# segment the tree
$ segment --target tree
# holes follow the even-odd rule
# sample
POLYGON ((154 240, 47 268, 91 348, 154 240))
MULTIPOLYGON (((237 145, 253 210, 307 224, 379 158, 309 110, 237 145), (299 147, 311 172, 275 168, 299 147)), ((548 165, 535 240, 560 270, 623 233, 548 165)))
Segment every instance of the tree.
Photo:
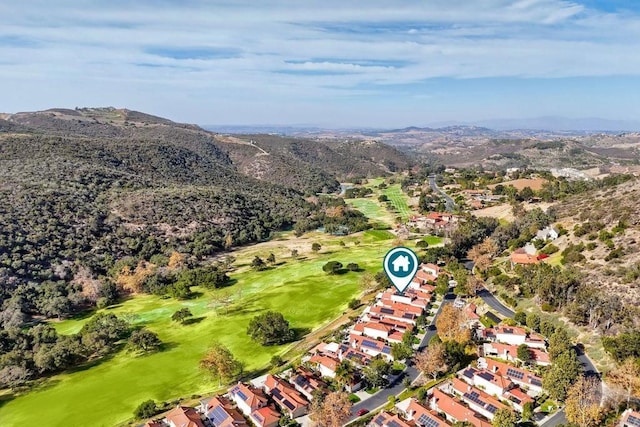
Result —
POLYGON ((402 360, 407 359, 411 357, 413 353, 412 347, 407 345, 403 343, 394 343, 391 347, 391 353, 392 357, 396 360, 402 360))
POLYGON ((267 263, 271 264, 275 264, 276 262, 276 258, 274 254, 273 253, 269 253, 271 254, 266 258, 267 263))
POLYGON ((297 258, 299 254, 299 251, 296 249, 292 249, 291 252, 291 257, 293 258, 297 258))
POLYGON ((630 402, 631 398, 640 398, 640 367, 637 361, 631 358, 629 358, 613 369, 607 374, 607 384, 612 388, 617 388, 624 392, 627 403, 630 402))
POLYGON ((5 387, 12 388, 16 388, 25 384, 28 380, 30 376, 30 372, 22 366, 13 365, 9 365, 3 367, 0 371, 0 387, 5 388, 5 387))
POLYGON ((335 261, 329 261, 322 267, 323 271, 331 275, 339 273, 343 266, 341 262, 335 261))
POLYGON ((557 356, 548 370, 543 374, 543 387, 553 399, 564 401, 567 395, 567 391, 577 378, 580 371, 580 364, 573 350, 569 350, 557 356))
POLYGON ((314 241, 311 248, 314 253, 316 253, 320 251, 322 246, 319 243, 315 242, 314 241))
POLYGON ((336 367, 336 377, 337 382, 343 386, 351 384, 354 380, 357 374, 357 370, 353 364, 348 360, 344 358, 336 367))
POLYGON ((455 341, 461 343, 467 343, 471 337, 471 331, 467 326, 464 312, 456 308, 450 304, 448 304, 443 307, 441 312, 436 321, 436 327, 438 335, 443 342, 450 341, 455 341))
POLYGON ((515 412, 509 409, 503 408, 497 410, 494 415, 492 422, 492 427, 516 427, 518 419, 518 417, 515 412))
POLYGON ((436 280, 436 284, 435 291, 438 295, 446 295, 449 290, 449 286, 448 282, 449 282, 448 276, 444 274, 440 274, 437 278, 436 280))
POLYGON ((440 343, 434 343, 429 345, 426 349, 416 355, 415 362, 416 366, 423 374, 431 376, 435 380, 439 374, 446 372, 448 368, 446 361, 446 354, 444 345, 440 343))
POLYGON ((361 305, 361 301, 358 299, 354 298, 350 300, 348 306, 351 309, 356 309, 361 305))
POLYGON ((535 331, 538 332, 540 331, 540 326, 541 320, 539 315, 535 313, 528 313, 526 317, 526 326, 535 331))
POLYGON ((219 378, 219 384, 222 385, 223 381, 227 381, 231 380, 242 372, 242 364, 237 360, 235 358, 229 349, 216 342, 200 362, 200 367, 210 372, 215 377, 219 378))
POLYGON ((371 361, 367 367, 363 370, 363 374, 367 382, 370 386, 377 387, 381 387, 386 385, 387 381, 386 376, 390 373, 391 369, 391 363, 387 362, 385 359, 379 356, 375 356, 371 361))
POLYGON ((349 395, 344 392, 333 392, 326 395, 326 396, 322 401, 318 400, 314 400, 314 404, 310 413, 310 417, 318 427, 342 427, 350 417, 352 404, 349 399, 349 395))
POLYGON ((531 351, 527 345, 526 344, 522 344, 518 346, 517 351, 517 358, 521 361, 526 364, 530 362, 532 359, 531 351))
POLYGON ((529 421, 533 417, 534 411, 533 413, 534 407, 533 402, 526 402, 523 407, 522 416, 522 420, 525 421, 529 421))
POLYGON ((552 322, 551 322, 547 320, 542 320, 540 323, 540 333, 544 336, 548 338, 555 332, 555 327, 552 322))
POLYGON ((567 420, 581 427, 594 427, 599 425, 603 414, 600 404, 600 382, 593 377, 587 378, 581 375, 567 391, 567 397, 565 403, 565 408, 567 420))
POLYGON ((527 314, 523 311, 519 310, 517 311, 516 311, 513 318, 517 323, 521 325, 525 325, 526 324, 527 314))
POLYGON ((294 331, 290 328, 289 323, 280 312, 268 311, 251 319, 248 326, 247 333, 254 340, 263 345, 283 344, 294 339, 294 331))
POLYGON ((251 263, 251 268, 255 270, 256 271, 261 271, 266 269, 267 268, 266 264, 259 256, 255 256, 251 263))
POLYGON ((141 403, 134 411, 134 416, 138 419, 144 419, 152 417, 158 413, 158 409, 156 403, 152 400, 148 400, 141 403))
POLYGON ((130 351, 142 353, 148 353, 156 351, 160 349, 162 342, 156 334, 148 329, 143 328, 138 330, 133 331, 127 342, 127 346, 130 351))
POLYGON ((184 324, 187 318, 192 317, 193 315, 189 308, 185 307, 176 311, 171 317, 172 320, 184 324))
POLYGON ((561 354, 567 352, 572 346, 570 338, 566 329, 562 327, 556 329, 553 334, 549 337, 549 341, 548 352, 550 357, 552 361, 561 354))
POLYGON ((358 272, 360 269, 359 265, 356 263, 348 263, 347 265, 347 269, 350 271, 358 272))

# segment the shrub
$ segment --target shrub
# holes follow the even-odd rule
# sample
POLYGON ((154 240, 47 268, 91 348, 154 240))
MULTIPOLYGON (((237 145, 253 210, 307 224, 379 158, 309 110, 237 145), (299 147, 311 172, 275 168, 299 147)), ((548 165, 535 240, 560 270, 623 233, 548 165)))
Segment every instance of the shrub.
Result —
POLYGON ((552 312, 554 311, 554 307, 550 304, 545 302, 541 305, 541 309, 545 312, 552 312))

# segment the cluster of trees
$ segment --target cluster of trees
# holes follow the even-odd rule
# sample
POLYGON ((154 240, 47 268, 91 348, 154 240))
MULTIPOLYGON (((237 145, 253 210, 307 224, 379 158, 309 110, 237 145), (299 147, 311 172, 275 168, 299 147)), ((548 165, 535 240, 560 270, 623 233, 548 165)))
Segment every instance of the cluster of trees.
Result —
POLYGON ((344 197, 348 199, 349 198, 362 198, 373 193, 373 190, 369 187, 352 187, 354 188, 349 188, 345 190, 344 197))
POLYGON ((131 350, 145 352, 157 350, 161 344, 158 338, 151 332, 144 329, 132 332, 127 322, 111 314, 97 314, 90 319, 76 335, 58 335, 53 327, 47 324, 40 324, 28 329, 13 328, 0 331, 0 387, 18 387, 35 378, 64 370, 90 360, 101 358, 120 348, 119 344, 123 343, 129 337, 128 346, 131 350))

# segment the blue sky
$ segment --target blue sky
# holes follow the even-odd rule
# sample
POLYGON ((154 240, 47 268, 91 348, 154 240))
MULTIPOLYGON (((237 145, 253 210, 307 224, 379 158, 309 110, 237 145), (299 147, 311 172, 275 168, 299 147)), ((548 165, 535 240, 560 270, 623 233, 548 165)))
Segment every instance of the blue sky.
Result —
POLYGON ((552 115, 630 120, 640 120, 640 1, 559 0, 451 0, 355 1, 351 0, 219 1, 179 0, 102 1, 82 0, 26 0, 0 3, 0 91, 0 111, 9 112, 80 106, 114 106, 140 110, 181 121, 203 124, 307 124, 338 127, 353 126, 389 127, 421 125, 447 121, 469 122, 498 118, 522 118, 552 115))

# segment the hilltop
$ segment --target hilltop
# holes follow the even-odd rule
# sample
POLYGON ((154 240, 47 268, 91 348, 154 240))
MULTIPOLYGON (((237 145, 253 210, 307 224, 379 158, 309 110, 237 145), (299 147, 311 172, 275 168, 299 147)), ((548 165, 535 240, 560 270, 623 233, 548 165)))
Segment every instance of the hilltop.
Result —
MULTIPOLYGON (((338 177, 382 175, 394 169, 408 167, 408 159, 391 147, 355 141, 346 143, 327 141, 322 143, 301 139, 251 135, 233 138, 212 133, 192 124, 183 124, 136 111, 111 108, 83 108, 74 110, 60 109, 2 115, 0 122, 0 192, 4 201, 0 214, 0 276, 7 285, 0 296, 5 301, 19 284, 61 281, 68 284, 79 276, 93 278, 106 274, 118 259, 146 259, 178 250, 198 259, 232 246, 267 239, 273 231, 290 228, 297 224, 301 230, 321 226, 327 204, 309 201, 309 196, 321 192, 335 192, 339 189, 338 177), (351 163, 359 164, 358 168, 348 168, 351 163)), ((345 221, 359 221, 357 214, 345 209, 345 221)), ((66 297, 77 291, 63 288, 59 291, 66 297)))

